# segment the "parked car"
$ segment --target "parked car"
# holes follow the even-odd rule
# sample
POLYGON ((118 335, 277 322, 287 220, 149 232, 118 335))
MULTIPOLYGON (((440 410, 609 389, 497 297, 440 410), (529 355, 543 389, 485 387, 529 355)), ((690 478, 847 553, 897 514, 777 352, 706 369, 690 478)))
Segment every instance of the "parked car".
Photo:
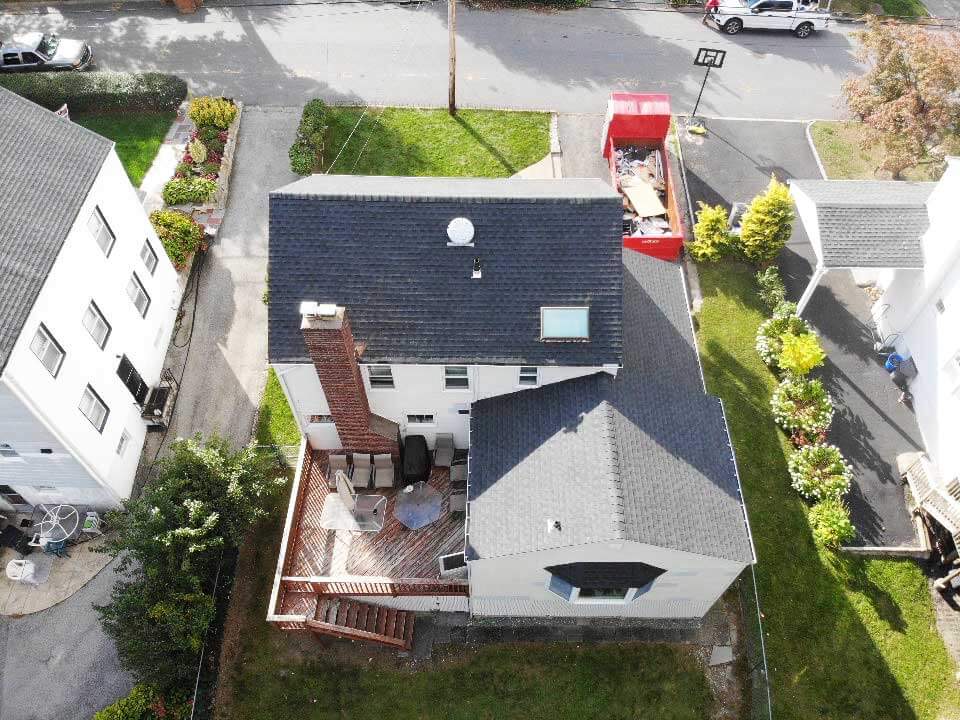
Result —
POLYGON ((0 71, 61 70, 82 70, 88 67, 92 61, 92 51, 89 45, 81 41, 61 38, 54 33, 45 33, 35 32, 12 38, 8 41, 0 41, 0 71))
POLYGON ((806 38, 816 30, 824 29, 827 25, 830 17, 829 12, 820 10, 817 1, 783 0, 721 0, 721 4, 711 18, 719 29, 730 35, 736 34, 745 28, 791 30, 798 38, 806 38))

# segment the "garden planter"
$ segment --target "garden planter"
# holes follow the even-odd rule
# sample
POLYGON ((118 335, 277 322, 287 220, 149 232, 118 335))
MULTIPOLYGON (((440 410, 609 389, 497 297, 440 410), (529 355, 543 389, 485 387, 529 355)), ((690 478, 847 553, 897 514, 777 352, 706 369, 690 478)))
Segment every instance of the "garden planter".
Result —
POLYGON ((202 0, 174 0, 174 3, 178 10, 182 14, 191 14, 197 11, 197 10, 202 4, 202 0))

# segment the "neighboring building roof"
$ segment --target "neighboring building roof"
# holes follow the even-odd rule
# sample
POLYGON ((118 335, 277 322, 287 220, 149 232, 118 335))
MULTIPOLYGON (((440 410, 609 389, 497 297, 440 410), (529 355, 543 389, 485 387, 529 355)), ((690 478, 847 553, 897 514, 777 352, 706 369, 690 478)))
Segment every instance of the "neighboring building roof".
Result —
POLYGON ((345 306, 356 342, 365 344, 363 362, 572 365, 619 364, 621 356, 621 198, 600 180, 546 180, 380 177, 315 175, 276 191, 270 195, 269 356, 270 362, 310 362, 300 331, 299 302, 309 300, 345 306), (590 342, 544 342, 539 339, 541 306, 585 306, 590 308, 590 342), (456 217, 467 217, 475 227, 474 246, 448 246, 447 225, 456 217), (482 279, 471 279, 475 257, 480 259, 482 279))
POLYGON ((0 186, 3 190, 0 194, 0 373, 5 366, 30 311, 93 183, 113 146, 112 142, 0 87, 0 186))
POLYGON ((627 250, 623 255, 624 287, 624 365, 616 379, 602 373, 475 402, 471 409, 469 557, 486 558, 596 542, 633 541, 743 562, 754 561, 734 459, 720 401, 704 393, 681 272, 677 266, 627 250), (562 529, 557 532, 549 521, 560 520, 562 529))
POLYGON ((818 180, 792 180, 790 184, 808 196, 816 206, 822 261, 825 267, 860 267, 923 268, 922 237, 930 225, 925 203, 937 183, 928 182, 818 180))

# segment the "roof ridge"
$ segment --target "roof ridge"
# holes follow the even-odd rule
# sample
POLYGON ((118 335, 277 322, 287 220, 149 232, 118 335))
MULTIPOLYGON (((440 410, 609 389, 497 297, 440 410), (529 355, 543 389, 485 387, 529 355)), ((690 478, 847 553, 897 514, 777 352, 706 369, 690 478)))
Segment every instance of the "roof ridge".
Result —
POLYGON ((620 439, 618 431, 618 424, 615 417, 616 409, 610 399, 604 399, 602 403, 604 411, 604 422, 608 440, 609 454, 606 459, 609 463, 608 475, 612 478, 611 489, 612 494, 611 503, 614 518, 615 540, 627 540, 626 527, 625 497, 620 459, 620 439))
POLYGON ((77 128, 83 133, 91 135, 100 141, 107 143, 112 148, 116 147, 116 142, 85 127, 66 117, 59 116, 57 113, 27 98, 16 93, 0 84, 0 91, 7 94, 22 103, 32 106, 46 114, 51 115, 61 120, 65 120, 70 123, 70 127, 77 128))

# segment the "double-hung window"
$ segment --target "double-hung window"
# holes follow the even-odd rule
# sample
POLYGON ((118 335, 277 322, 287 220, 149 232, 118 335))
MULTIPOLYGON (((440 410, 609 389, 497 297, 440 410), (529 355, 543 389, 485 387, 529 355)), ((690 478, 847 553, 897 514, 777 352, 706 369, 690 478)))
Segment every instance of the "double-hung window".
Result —
POLYGON ((34 337, 30 345, 31 350, 52 376, 56 377, 62 364, 65 354, 62 348, 56 341, 44 325, 41 324, 38 328, 34 337))
POLYGON ((103 252, 105 256, 109 257, 115 242, 115 237, 98 206, 95 208, 88 220, 87 225, 89 231, 96 242, 103 252))
POLYGON ((430 413, 407 413, 407 425, 435 425, 435 416, 430 413))
POLYGON ((133 273, 127 287, 127 294, 142 317, 145 317, 151 301, 143 285, 135 273, 133 273))
POLYGON ((538 367, 534 366, 521 366, 519 372, 519 379, 518 384, 521 386, 535 386, 539 385, 538 367))
POLYGON ((109 409, 91 386, 87 385, 81 398, 79 408, 82 413, 91 423, 98 432, 102 432, 109 414, 109 409))
POLYGON ((589 307, 541 307, 541 339, 546 340, 563 340, 572 341, 589 339, 589 307))
POLYGON ((368 375, 371 388, 382 389, 393 389, 395 386, 391 366, 387 365, 372 365, 368 367, 368 375))
POLYGON ((444 390, 469 390, 470 386, 468 370, 468 366, 444 366, 444 390))
POLYGON ((140 257, 148 271, 152 275, 157 267, 158 261, 158 256, 150 244, 149 240, 145 240, 140 252, 140 257))
POLYGON ((129 433, 125 430, 123 430, 120 437, 116 450, 116 454, 119 456, 123 456, 128 446, 130 441, 130 437, 129 433))
POLYGON ((83 317, 83 325, 93 339, 97 344, 99 348, 103 349, 110 335, 111 327, 95 303, 91 301, 86 310, 83 317))

